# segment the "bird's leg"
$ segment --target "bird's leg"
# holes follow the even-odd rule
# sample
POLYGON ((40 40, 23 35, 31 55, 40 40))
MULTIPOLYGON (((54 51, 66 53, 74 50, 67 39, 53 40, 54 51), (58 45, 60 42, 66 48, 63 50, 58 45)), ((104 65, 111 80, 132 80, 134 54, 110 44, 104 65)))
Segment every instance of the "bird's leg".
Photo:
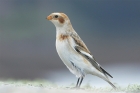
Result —
POLYGON ((76 87, 77 89, 78 85, 80 78, 78 78, 77 83, 75 87, 76 87))
POLYGON ((71 89, 79 89, 81 84, 83 80, 83 77, 79 77, 77 81, 77 82, 76 86, 71 89), (79 81, 80 81, 80 82, 79 83, 79 81))
MULTIPOLYGON (((71 89, 75 89, 79 88, 78 83, 79 85, 80 76, 77 81, 77 82, 76 86, 71 88, 71 89)), ((65 87, 68 88, 70 87, 65 87)))
POLYGON ((81 84, 83 80, 83 78, 82 76, 78 87, 80 88, 81 84))

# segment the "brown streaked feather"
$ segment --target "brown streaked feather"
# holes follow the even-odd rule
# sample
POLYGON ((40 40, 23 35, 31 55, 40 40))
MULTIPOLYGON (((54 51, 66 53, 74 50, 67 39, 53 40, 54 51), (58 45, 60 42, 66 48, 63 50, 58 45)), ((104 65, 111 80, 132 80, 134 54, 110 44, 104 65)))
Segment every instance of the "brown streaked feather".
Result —
POLYGON ((72 33, 71 36, 77 45, 81 47, 80 48, 88 53, 90 53, 90 52, 87 47, 81 39, 77 34, 78 33, 72 33))
POLYGON ((66 14, 62 13, 60 13, 63 18, 68 19, 68 16, 66 14))
POLYGON ((62 41, 68 38, 70 36, 62 34, 58 36, 58 40, 62 41))

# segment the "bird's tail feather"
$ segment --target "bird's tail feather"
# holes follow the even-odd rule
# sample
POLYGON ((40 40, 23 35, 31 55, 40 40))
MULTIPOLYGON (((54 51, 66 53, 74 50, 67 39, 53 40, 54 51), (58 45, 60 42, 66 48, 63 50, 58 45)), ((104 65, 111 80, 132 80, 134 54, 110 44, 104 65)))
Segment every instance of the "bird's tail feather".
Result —
POLYGON ((115 89, 116 89, 116 86, 112 83, 110 81, 106 81, 115 89))
POLYGON ((110 81, 108 77, 109 75, 112 79, 113 77, 111 75, 102 68, 102 69, 104 73, 103 73, 105 77, 104 76, 104 80, 108 82, 114 89, 117 89, 115 85, 111 82, 110 81))
POLYGON ((111 82, 106 74, 103 74, 98 76, 103 79, 107 82, 116 90, 117 89, 115 85, 111 82))
POLYGON ((116 86, 111 82, 110 81, 107 75, 105 74, 104 74, 106 78, 106 80, 104 81, 107 81, 115 90, 116 88, 116 86))

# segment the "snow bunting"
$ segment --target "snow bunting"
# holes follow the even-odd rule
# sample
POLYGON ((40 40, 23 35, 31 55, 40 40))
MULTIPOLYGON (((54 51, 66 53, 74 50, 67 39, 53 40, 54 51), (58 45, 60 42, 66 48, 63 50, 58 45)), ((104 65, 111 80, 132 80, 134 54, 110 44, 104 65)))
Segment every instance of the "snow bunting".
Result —
POLYGON ((67 15, 63 13, 52 13, 46 18, 50 21, 55 25, 56 29, 56 49, 58 53, 59 56, 63 62, 70 71, 72 73, 78 78, 76 86, 76 88, 79 88, 82 82, 85 75, 90 74, 97 76, 108 82, 113 88, 116 88, 110 81, 108 78, 108 76, 112 78, 114 78, 98 63, 97 63, 93 56, 91 54, 87 47, 81 39, 73 28, 69 19, 67 15))

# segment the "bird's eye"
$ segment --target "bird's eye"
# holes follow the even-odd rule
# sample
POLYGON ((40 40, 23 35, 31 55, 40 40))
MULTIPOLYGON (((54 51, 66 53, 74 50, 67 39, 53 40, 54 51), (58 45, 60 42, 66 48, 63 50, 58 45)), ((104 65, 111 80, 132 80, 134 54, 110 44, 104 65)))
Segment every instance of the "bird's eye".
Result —
POLYGON ((56 18, 58 18, 58 15, 53 16, 56 18))

